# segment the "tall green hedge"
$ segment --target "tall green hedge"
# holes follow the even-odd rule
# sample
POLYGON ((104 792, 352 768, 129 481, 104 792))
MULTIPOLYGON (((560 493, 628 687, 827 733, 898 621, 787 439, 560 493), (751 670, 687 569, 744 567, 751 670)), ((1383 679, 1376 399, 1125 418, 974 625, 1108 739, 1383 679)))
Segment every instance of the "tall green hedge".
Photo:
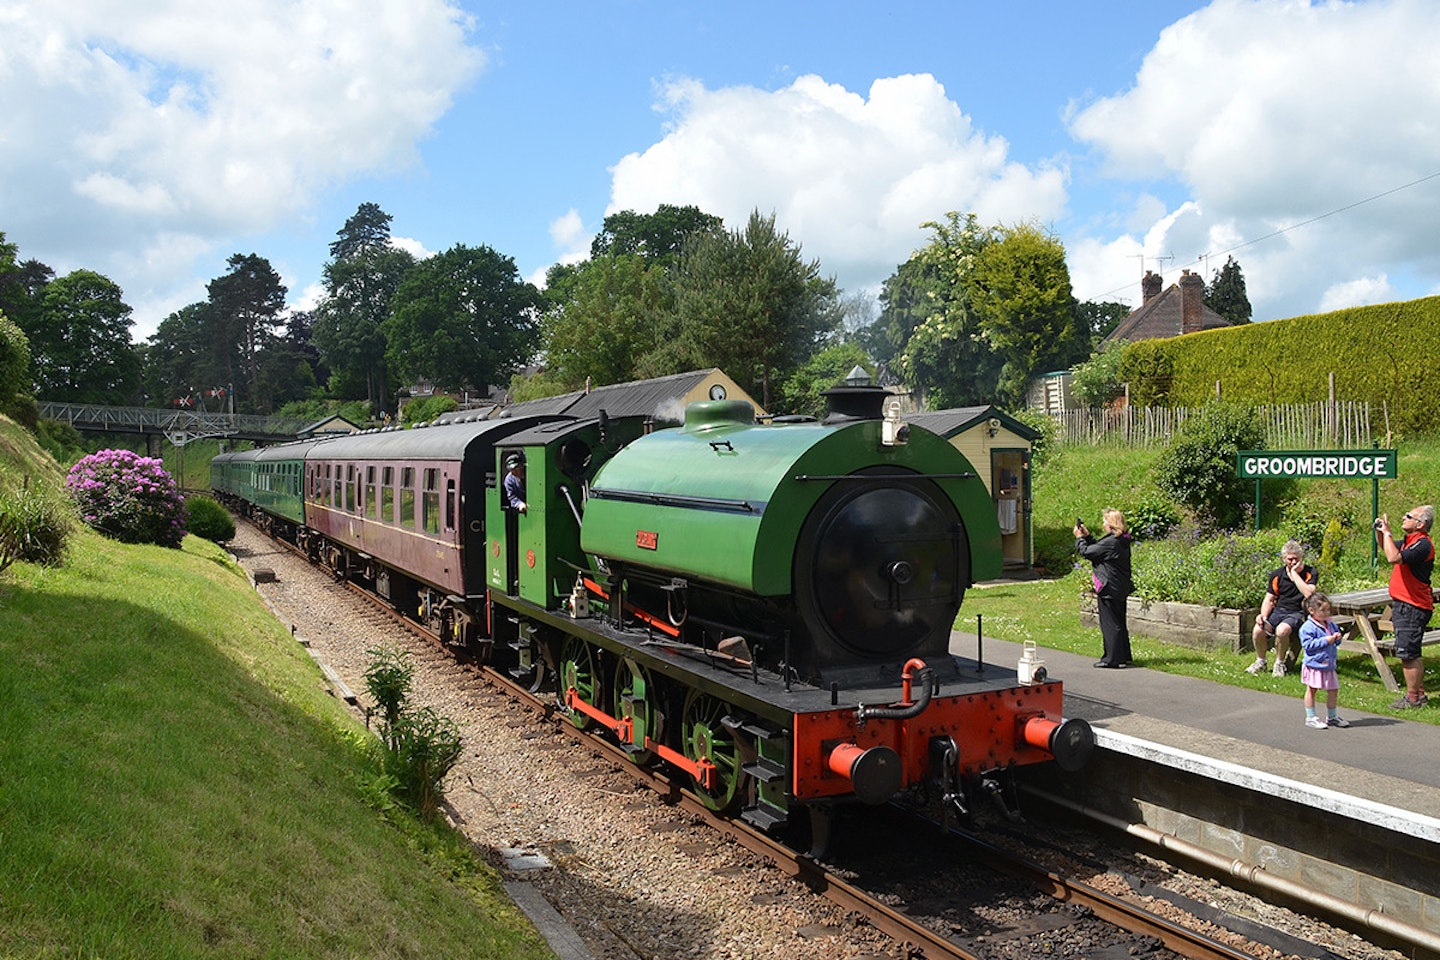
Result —
POLYGON ((1328 374, 1335 372, 1337 400, 1370 402, 1375 410, 1372 429, 1379 432, 1387 427, 1378 414, 1382 402, 1388 407, 1390 429, 1413 436, 1440 433, 1440 296, 1409 301, 1353 308, 1330 313, 1257 323, 1155 341, 1141 341, 1127 346, 1121 372, 1130 379, 1132 401, 1180 407, 1200 406, 1214 398, 1217 380, 1225 399, 1245 403, 1308 403, 1328 400, 1328 374))

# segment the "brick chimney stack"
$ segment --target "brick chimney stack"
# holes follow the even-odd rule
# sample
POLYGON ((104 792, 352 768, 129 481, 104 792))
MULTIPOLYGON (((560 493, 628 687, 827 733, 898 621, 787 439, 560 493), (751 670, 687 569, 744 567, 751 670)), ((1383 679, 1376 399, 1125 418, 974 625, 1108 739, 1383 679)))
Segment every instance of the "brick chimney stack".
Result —
POLYGON ((1142 280, 1142 305, 1147 303, 1162 292, 1163 284, 1161 276, 1147 270, 1142 280))
POLYGON ((1202 314, 1204 291, 1204 281, 1199 274, 1184 270, 1179 281, 1181 294, 1182 334, 1197 332, 1202 329, 1202 314))

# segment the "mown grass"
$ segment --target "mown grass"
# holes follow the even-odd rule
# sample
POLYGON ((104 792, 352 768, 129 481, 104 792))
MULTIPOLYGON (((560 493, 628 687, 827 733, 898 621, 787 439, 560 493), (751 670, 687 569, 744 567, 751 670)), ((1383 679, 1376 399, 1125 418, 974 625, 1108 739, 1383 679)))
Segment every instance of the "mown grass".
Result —
MULTIPOLYGON (((61 568, 16 564, 0 580, 0 957, 549 957, 553 955, 499 887, 499 879, 456 834, 383 804, 367 805, 377 769, 373 740, 324 690, 314 663, 271 616, 230 559, 214 544, 188 536, 181 550, 119 544, 80 530, 61 568)), ((21 470, 13 425, 1 419, 0 472, 21 470)))
MULTIPOLYGON (((1078 514, 1092 519, 1107 504, 1123 507, 1157 491, 1150 477, 1157 450, 1070 447, 1033 470, 1035 544, 1038 552, 1052 559, 1043 579, 978 586, 967 593, 955 628, 963 635, 973 636, 981 616, 985 635, 1018 642, 1033 640, 1038 646, 1099 657, 1102 645, 1098 629, 1079 625, 1079 602, 1089 578, 1089 564, 1076 565, 1071 529, 1078 514)), ((1349 589, 1386 584, 1390 570, 1381 557, 1376 573, 1369 572, 1370 483, 1359 479, 1297 482, 1283 494, 1324 512, 1352 518, 1339 572, 1344 581, 1321 589, 1349 589)), ((1135 658, 1145 667, 1231 685, 1301 696, 1304 692, 1296 673, 1280 679, 1243 673, 1254 654, 1201 650, 1163 643, 1131 633, 1135 658)), ((1416 504, 1440 502, 1440 440, 1401 442, 1396 479, 1381 481, 1380 508, 1394 519, 1416 504)), ((1344 652, 1339 656, 1341 706, 1384 714, 1397 695, 1386 690, 1367 654, 1344 652)), ((1426 657, 1426 689, 1440 694, 1440 656, 1432 650, 1426 657)), ((1440 710, 1405 711, 1404 718, 1440 724, 1440 710)), ((1263 584, 1256 583, 1255 606, 1263 597, 1263 584)), ((1402 681, 1397 659, 1389 661, 1398 681, 1402 681)), ((1279 519, 1262 512, 1268 526, 1279 519)), ((1262 494, 1279 501, 1280 492, 1262 494)))

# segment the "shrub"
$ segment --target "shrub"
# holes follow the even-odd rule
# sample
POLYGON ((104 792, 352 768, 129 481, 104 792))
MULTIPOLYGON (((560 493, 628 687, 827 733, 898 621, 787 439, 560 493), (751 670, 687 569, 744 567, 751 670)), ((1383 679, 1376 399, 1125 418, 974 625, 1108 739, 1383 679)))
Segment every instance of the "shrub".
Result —
POLYGON ((236 532, 235 523, 229 512, 220 504, 212 498, 200 494, 186 498, 185 504, 188 515, 188 532, 199 537, 218 543, 223 543, 232 539, 236 532))
POLYGON ((53 496, 30 485, 28 480, 17 493, 0 492, 0 572, 18 560, 55 567, 61 563, 72 528, 72 521, 64 505, 53 496))
POLYGON ((401 423, 407 427, 417 423, 433 421, 437 416, 459 409, 459 405, 453 398, 447 395, 439 394, 420 400, 413 400, 405 406, 401 413, 401 423))
POLYGON ((1157 494, 1147 494, 1124 512, 1132 536, 1138 540, 1151 540, 1165 537, 1181 521, 1179 511, 1173 502, 1157 494))
POLYGON ((8 405, 29 384, 32 355, 27 337, 17 324, 0 312, 0 409, 8 405))
POLYGON ((442 794, 441 782, 459 759, 462 748, 461 738, 455 722, 426 707, 414 713, 402 714, 392 732, 394 744, 387 756, 386 772, 395 779, 403 796, 422 816, 433 816, 438 809, 442 794))
POLYGON ((1263 427, 1248 409, 1233 404, 1217 403, 1206 407, 1199 415, 1188 420, 1156 463, 1156 481, 1160 487, 1194 512, 1197 519, 1206 526, 1223 529, 1238 527, 1246 517, 1254 484, 1237 476, 1236 455, 1239 451, 1261 449, 1264 442, 1263 427))
POLYGON ((366 652, 373 659, 364 674, 367 689, 381 713, 381 735, 385 745, 381 781, 424 816, 432 816, 438 808, 442 795, 441 782, 458 760, 461 752, 461 739, 455 723, 426 707, 412 713, 405 708, 413 680, 413 672, 406 654, 390 649, 373 649, 366 652))
POLYGON ((82 520, 100 533, 125 543, 151 543, 178 549, 185 534, 186 514, 184 501, 173 479, 158 459, 142 457, 130 451, 109 449, 82 458, 69 471, 65 485, 78 506, 82 520))

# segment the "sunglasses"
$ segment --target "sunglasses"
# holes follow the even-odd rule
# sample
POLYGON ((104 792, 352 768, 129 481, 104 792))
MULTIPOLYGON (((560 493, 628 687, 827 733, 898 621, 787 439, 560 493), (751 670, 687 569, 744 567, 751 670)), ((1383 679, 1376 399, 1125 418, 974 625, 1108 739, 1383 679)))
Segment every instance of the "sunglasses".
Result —
POLYGON ((1412 514, 1407 512, 1404 516, 1404 519, 1411 520, 1417 520, 1419 519, 1412 514))

